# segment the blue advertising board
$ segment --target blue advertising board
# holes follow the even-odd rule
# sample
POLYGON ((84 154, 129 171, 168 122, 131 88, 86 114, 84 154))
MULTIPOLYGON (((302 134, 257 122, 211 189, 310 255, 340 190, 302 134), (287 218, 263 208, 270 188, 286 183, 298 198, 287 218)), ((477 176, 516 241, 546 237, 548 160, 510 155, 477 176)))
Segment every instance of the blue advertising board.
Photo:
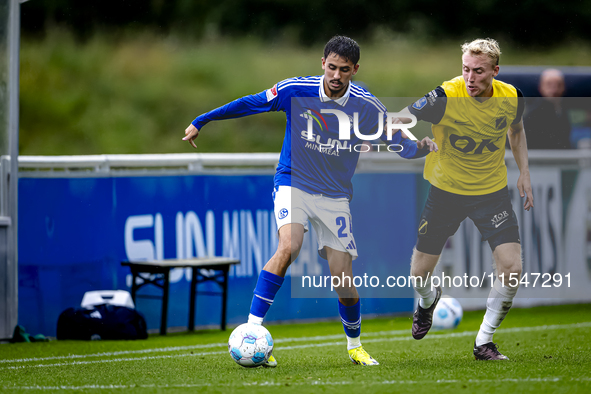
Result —
MULTIPOLYGON (((166 175, 148 176, 73 178, 19 178, 19 321, 29 332, 55 336, 58 315, 67 308, 79 306, 84 292, 92 290, 131 289, 130 270, 119 263, 128 259, 186 258, 212 255, 238 257, 242 263, 230 272, 228 307, 228 324, 244 323, 248 314, 253 290, 260 270, 275 251, 277 243, 272 197, 273 179, 271 175, 166 175)), ((416 232, 416 174, 356 174, 353 179, 355 194, 350 206, 355 225, 355 236, 360 256, 354 263, 354 273, 365 272, 371 275, 407 275, 416 232)), ((318 256, 308 232, 308 243, 288 273, 293 279, 286 281, 265 321, 273 321, 328 318, 338 316, 336 294, 325 288, 315 288, 306 296, 292 288, 303 275, 328 275, 327 263, 318 256)), ((389 314, 412 311, 413 293, 411 287, 379 293, 372 287, 360 290, 363 314, 389 314)), ((187 327, 190 271, 179 269, 172 271, 168 321, 168 327, 187 327)), ((218 324, 221 311, 219 299, 200 295, 197 302, 196 325, 218 324)), ((160 300, 138 299, 135 307, 145 315, 150 329, 159 328, 160 300)), ((198 291, 218 290, 210 283, 203 283, 198 291)), ((159 294, 159 289, 142 288, 140 294, 159 294)))

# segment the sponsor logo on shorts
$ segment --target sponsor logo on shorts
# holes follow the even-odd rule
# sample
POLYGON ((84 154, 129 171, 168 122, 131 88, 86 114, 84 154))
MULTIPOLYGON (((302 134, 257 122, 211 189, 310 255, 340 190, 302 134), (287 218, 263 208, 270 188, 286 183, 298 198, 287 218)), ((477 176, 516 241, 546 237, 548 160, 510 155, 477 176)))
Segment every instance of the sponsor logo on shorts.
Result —
POLYGON ((495 215, 494 215, 491 221, 495 228, 497 228, 502 224, 508 220, 509 216, 509 215, 506 210, 500 213, 495 215))
POLYGON ((495 223, 495 228, 497 228, 509 219, 506 219, 502 221, 496 224, 495 223))
POLYGON ((280 218, 278 219, 283 219, 288 216, 289 213, 287 209, 286 208, 282 208, 279 212, 278 217, 280 218))
POLYGON ((423 235, 427 233, 427 228, 428 222, 426 219, 422 219, 420 223, 419 228, 418 230, 419 234, 423 235))

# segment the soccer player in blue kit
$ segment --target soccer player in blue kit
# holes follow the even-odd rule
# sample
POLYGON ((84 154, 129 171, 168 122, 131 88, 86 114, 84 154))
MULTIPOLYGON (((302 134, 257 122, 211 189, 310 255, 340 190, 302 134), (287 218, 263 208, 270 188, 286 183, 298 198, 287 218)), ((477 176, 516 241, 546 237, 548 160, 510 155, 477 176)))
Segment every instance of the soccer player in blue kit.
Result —
MULTIPOLYGON (((353 194, 351 179, 360 155, 356 143, 362 143, 356 132, 354 136, 349 130, 375 130, 385 138, 383 131, 388 111, 379 100, 366 90, 350 82, 358 70, 360 53, 358 44, 348 37, 335 36, 326 44, 322 61, 324 75, 289 78, 260 93, 243 97, 197 117, 187 128, 183 139, 196 148, 194 141, 203 127, 210 121, 241 117, 264 112, 281 111, 286 112, 287 122, 284 140, 274 180, 274 208, 279 238, 277 251, 266 264, 258 277, 248 319, 250 323, 261 324, 283 282, 288 267, 298 256, 309 221, 314 225, 318 239, 319 254, 326 259, 332 276, 350 278, 335 289, 339 297, 338 306, 347 340, 349 357, 354 363, 364 365, 379 365, 361 346, 360 335, 361 317, 359 295, 352 281, 352 260, 358 256, 353 234, 349 204, 353 194), (349 137, 343 141, 339 136, 342 131, 344 112, 349 114, 345 121, 349 137)), ((403 138, 398 130, 385 144, 397 146, 396 153, 405 158, 423 157, 438 147, 427 137, 419 142, 403 138)), ((274 368, 278 363, 272 354, 265 366, 274 368)))

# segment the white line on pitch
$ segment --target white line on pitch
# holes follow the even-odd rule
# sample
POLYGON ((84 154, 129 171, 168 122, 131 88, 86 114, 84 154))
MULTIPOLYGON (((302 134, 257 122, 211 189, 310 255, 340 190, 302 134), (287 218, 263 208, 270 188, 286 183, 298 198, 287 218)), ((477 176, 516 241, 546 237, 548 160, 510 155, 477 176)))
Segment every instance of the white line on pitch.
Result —
MULTIPOLYGON (((87 361, 78 361, 67 363, 41 364, 5 367, 0 369, 18 369, 38 367, 45 367, 68 366, 88 364, 134 361, 185 357, 222 354, 226 351, 217 351, 215 352, 209 352, 185 354, 180 354, 126 358, 122 358, 87 361)), ((503 333, 507 333, 533 331, 563 329, 582 328, 591 327, 591 322, 572 324, 508 328, 499 331, 503 333)), ((345 341, 339 341, 335 342, 330 342, 282 347, 277 348, 277 350, 290 350, 314 347, 320 347, 342 345, 345 341)), ((436 334, 428 336, 422 339, 442 339, 477 335, 477 331, 463 331, 465 332, 442 334, 436 334)), ((364 339, 364 343, 403 341, 412 340, 409 335, 404 337, 364 339)))
POLYGON ((0 363, 18 363, 36 361, 56 360, 63 359, 77 359, 84 358, 105 357, 129 354, 155 353, 160 352, 166 352, 201 349, 214 348, 225 346, 228 344, 224 343, 216 343, 214 344, 207 344, 187 346, 183 346, 160 348, 134 350, 122 351, 106 352, 90 354, 85 354, 62 356, 55 356, 34 358, 16 359, 10 359, 0 360, 0 363))
MULTIPOLYGON (((99 357, 104 357, 135 354, 139 354, 177 351, 227 347, 227 343, 216 343, 212 344, 203 344, 171 347, 147 349, 96 353, 92 354, 85 354, 61 356, 54 356, 34 358, 16 359, 8 359, 0 360, 0 364, 5 363, 17 363, 39 361, 73 359, 79 359, 99 357)), ((338 334, 336 335, 317 336, 307 337, 283 338, 275 340, 275 344, 284 343, 297 342, 320 341, 332 339, 339 339, 343 338, 344 334, 338 334)), ((390 335, 397 335, 408 334, 411 330, 394 330, 390 331, 385 331, 364 333, 363 338, 390 335)))
MULTIPOLYGON (((288 382, 292 386, 300 386, 305 385, 315 386, 366 385, 406 385, 425 384, 429 385, 438 384, 448 384, 469 383, 473 384, 506 382, 519 383, 554 383, 577 382, 590 382, 591 378, 585 377, 573 378, 553 377, 546 377, 542 378, 513 378, 491 379, 470 379, 466 380, 450 379, 426 380, 402 380, 368 381, 364 382, 356 381, 325 381, 319 380, 299 382, 288 382)), ((195 388, 212 386, 214 384, 208 383, 203 383, 199 384, 181 384, 159 385, 105 385, 59 386, 5 386, 4 389, 13 390, 79 390, 102 389, 136 389, 155 388, 159 389, 168 388, 195 388)), ((242 383, 242 386, 247 387, 284 386, 287 382, 262 381, 264 382, 256 382, 242 383)), ((235 386, 235 383, 216 383, 215 387, 224 387, 235 386)))
POLYGON ((26 365, 6 367, 0 369, 21 369, 35 367, 45 367, 68 366, 103 363, 120 362, 131 361, 152 360, 159 359, 176 358, 196 356, 210 355, 219 354, 224 354, 228 352, 224 351, 217 351, 215 352, 192 353, 180 354, 165 355, 155 356, 149 356, 129 358, 120 358, 99 360, 87 361, 76 361, 68 363, 39 364, 35 365, 26 365))

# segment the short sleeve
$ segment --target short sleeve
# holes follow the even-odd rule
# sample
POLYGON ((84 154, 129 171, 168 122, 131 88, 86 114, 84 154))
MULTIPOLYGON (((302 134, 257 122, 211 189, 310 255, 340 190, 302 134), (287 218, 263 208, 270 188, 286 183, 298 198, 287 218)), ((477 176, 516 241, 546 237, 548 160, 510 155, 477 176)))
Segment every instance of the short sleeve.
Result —
POLYGON ((516 88, 518 98, 518 102, 516 114, 515 118, 511 124, 516 124, 520 122, 522 118, 524 112, 525 106, 525 100, 523 94, 519 88, 516 88))
POLYGON ((447 101, 447 97, 444 89, 440 85, 438 87, 407 107, 410 112, 417 117, 418 120, 426 121, 435 124, 439 123, 443 117, 445 113, 447 101))

